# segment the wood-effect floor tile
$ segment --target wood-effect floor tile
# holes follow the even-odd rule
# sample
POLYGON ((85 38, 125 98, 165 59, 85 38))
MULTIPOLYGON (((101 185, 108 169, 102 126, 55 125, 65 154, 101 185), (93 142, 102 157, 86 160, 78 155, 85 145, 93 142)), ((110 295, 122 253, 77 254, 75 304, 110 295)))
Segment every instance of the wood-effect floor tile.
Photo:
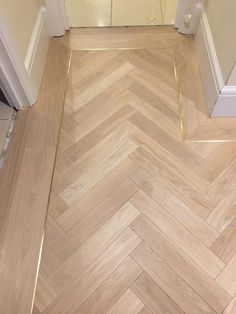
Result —
MULTIPOLYGON (((182 36, 170 29, 156 31, 150 28, 145 31, 136 29, 130 30, 87 30, 72 30, 70 35, 57 40, 74 48, 87 46, 86 50, 74 50, 72 60, 68 86, 49 209, 34 309, 35 313, 61 314, 86 313, 136 313, 143 314, 160 313, 171 314, 234 313, 236 292, 235 249, 235 142, 199 143, 200 130, 195 136, 197 141, 184 141, 179 116, 179 87, 174 70, 186 72, 188 63, 196 75, 197 71, 192 44, 192 38, 182 36), (115 37, 109 42, 110 48, 115 48, 118 43, 132 49, 109 49, 105 46, 112 31, 115 37), (92 46, 103 50, 88 50, 92 46), (183 70, 183 55, 187 64, 183 70)), ((194 101, 200 101, 202 96, 196 89, 200 87, 198 79, 194 92, 189 81, 182 77, 186 84, 183 91, 187 107, 193 109, 194 115, 197 111, 194 101)), ((205 116, 203 110, 197 121, 193 115, 193 120, 187 126, 189 131, 195 132, 198 121, 204 122, 205 116)), ((191 110, 186 110, 186 115, 191 119, 191 110)), ((214 136, 210 130, 209 137, 214 136)))

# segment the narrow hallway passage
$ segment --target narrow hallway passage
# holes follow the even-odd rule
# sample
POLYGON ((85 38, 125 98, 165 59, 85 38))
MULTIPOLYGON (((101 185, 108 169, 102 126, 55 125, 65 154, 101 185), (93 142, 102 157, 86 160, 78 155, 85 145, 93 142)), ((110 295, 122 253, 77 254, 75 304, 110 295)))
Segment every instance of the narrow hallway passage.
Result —
POLYGON ((76 30, 59 41, 73 50, 67 93, 47 219, 43 249, 33 313, 57 314, 90 313, 130 314, 171 313, 231 313, 231 307, 226 309, 236 293, 236 275, 233 267, 236 258, 235 237, 235 196, 236 182, 235 143, 207 142, 184 142, 180 125, 178 87, 176 80, 176 62, 181 62, 178 46, 191 47, 192 38, 182 36, 170 27, 126 30, 121 29, 111 30, 76 30), (93 37, 92 41, 83 35, 87 32, 93 37))

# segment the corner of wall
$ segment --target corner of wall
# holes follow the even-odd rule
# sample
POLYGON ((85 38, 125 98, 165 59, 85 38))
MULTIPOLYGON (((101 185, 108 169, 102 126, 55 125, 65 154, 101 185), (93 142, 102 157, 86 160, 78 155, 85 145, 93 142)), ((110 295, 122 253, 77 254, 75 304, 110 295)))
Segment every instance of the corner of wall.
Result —
POLYGON ((228 86, 236 86, 236 62, 229 77, 227 83, 228 86))
MULTIPOLYGON (((206 100, 208 108, 209 116, 214 117, 223 117, 236 116, 236 86, 228 86, 224 84, 223 76, 221 70, 217 56, 216 50, 212 36, 210 27, 207 16, 206 11, 203 9, 201 13, 199 26, 195 38, 195 44, 198 60, 201 78, 203 85, 206 100)), ((228 82, 232 81, 229 78, 228 82)))

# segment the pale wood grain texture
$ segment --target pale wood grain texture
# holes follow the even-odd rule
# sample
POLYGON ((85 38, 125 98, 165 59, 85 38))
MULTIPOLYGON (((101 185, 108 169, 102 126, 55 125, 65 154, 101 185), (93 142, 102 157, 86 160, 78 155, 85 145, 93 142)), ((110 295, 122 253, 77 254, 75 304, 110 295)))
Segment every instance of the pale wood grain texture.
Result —
POLYGON ((217 282, 232 296, 235 296, 236 292, 236 276, 235 267, 236 259, 236 255, 234 255, 222 272, 221 272, 217 278, 217 282))
POLYGON ((133 314, 138 314, 140 311, 144 306, 144 305, 138 297, 129 289, 125 292, 125 293, 112 307, 108 312, 108 314, 120 314, 124 313, 133 314))
MULTIPOLYGON (((38 309, 42 313, 138 313, 142 314, 159 313, 223 313, 234 308, 235 280, 235 194, 235 144, 223 142, 218 130, 213 138, 218 140, 217 144, 207 142, 211 134, 201 142, 183 142, 179 113, 178 95, 180 86, 176 83, 175 70, 181 70, 182 90, 187 109, 186 126, 192 132, 207 120, 198 72, 192 38, 185 38, 166 27, 138 29, 79 29, 58 40, 72 49, 85 49, 74 51, 65 105, 65 109, 50 203, 40 275, 50 288, 47 299, 42 293, 44 281, 38 289, 38 309), (191 70, 196 82, 194 91, 188 76, 191 70)), ((222 127, 224 122, 218 122, 222 127)))
MULTIPOLYGON (((210 130, 203 143, 183 141, 179 120, 178 85, 175 80, 175 67, 182 67, 183 57, 186 66, 190 66, 195 84, 183 77, 185 100, 193 111, 187 111, 189 127, 193 132, 199 120, 204 121, 204 104, 197 108, 195 101, 201 101, 202 95, 198 93, 199 81, 192 37, 184 37, 168 27, 137 29, 86 29, 74 30, 64 38, 56 39, 60 44, 62 56, 69 57, 64 47, 87 49, 84 44, 105 50, 99 51, 93 50, 73 51, 72 62, 51 192, 38 282, 33 313, 102 313, 112 311, 138 313, 231 313, 234 309, 236 289, 235 248, 235 143, 225 142, 225 120, 219 120, 217 124, 220 128, 213 135, 210 130), (210 143, 205 140, 217 138, 218 143, 210 143), (123 49, 107 49, 107 43, 114 47, 123 49)), ((1 180, 9 187, 8 193, 1 193, 1 234, 0 243, 2 251, 1 264, 0 304, 4 313, 30 313, 37 271, 46 211, 63 103, 61 97, 65 90, 66 73, 61 77, 57 71, 57 79, 52 75, 42 84, 46 92, 31 114, 26 110, 20 114, 1 180), (61 86, 51 93, 47 89, 50 80, 61 86), (49 106, 46 98, 50 96, 49 106), (26 132, 29 127, 32 132, 26 132)), ((60 59, 55 58, 49 65, 49 74, 60 59)), ((58 70, 65 70, 62 62, 58 70)), ((181 70, 188 75, 188 68, 181 70)), ((234 129, 232 120, 228 125, 234 129)))
MULTIPOLYGON (((217 312, 222 312, 232 298, 226 291, 199 268, 197 264, 186 255, 175 245, 157 228, 144 216, 139 216, 130 226, 160 257, 179 275, 217 312)), ((171 304, 169 300, 166 305, 171 304)))
POLYGON ((99 228, 103 226, 105 222, 111 218, 117 211, 139 188, 129 179, 127 179, 112 193, 100 203, 78 223, 65 234, 58 235, 57 239, 51 246, 56 255, 61 259, 59 260, 64 260, 71 256, 78 248, 81 245, 95 233, 99 228), (122 198, 120 197, 122 194, 122 198))
MULTIPOLYGON (((131 175, 132 180, 145 192, 151 196, 151 198, 154 199, 159 206, 160 211, 165 215, 171 218, 171 217, 175 217, 176 221, 185 226, 187 230, 194 234, 196 238, 202 241, 206 246, 210 246, 216 240, 219 235, 216 231, 212 228, 203 220, 196 215, 185 205, 176 197, 169 191, 162 186, 158 181, 145 171, 139 168, 136 172, 131 175)), ((137 197, 138 200, 143 201, 143 204, 145 204, 145 198, 147 202, 152 199, 147 199, 144 193, 140 192, 137 197)), ((150 202, 149 206, 151 208, 152 203, 150 202)), ((135 199, 135 197, 131 199, 135 199)), ((153 205, 155 205, 154 201, 153 205)), ((147 208, 144 209, 147 210, 147 208)))
POLYGON ((198 294, 177 275, 159 256, 144 243, 143 242, 132 252, 131 256, 147 273, 164 291, 184 312, 191 313, 215 313, 214 309, 211 309, 209 305, 200 298, 198 294))
POLYGON ((151 314, 154 312, 151 312, 151 309, 150 311, 148 307, 144 306, 139 312, 139 314, 151 314))
POLYGON ((182 314, 184 313, 176 304, 161 288, 154 280, 145 273, 143 273, 135 282, 131 287, 132 290, 149 309, 154 313, 171 313, 182 314))
MULTIPOLYGON (((212 245, 211 250, 227 264, 236 253, 236 248, 235 244, 236 238, 236 220, 234 217, 234 219, 230 225, 222 232, 220 236, 214 244, 212 245)), ((236 210, 235 206, 234 208, 234 212, 236 210)))
MULTIPOLYGON (((150 198, 147 194, 140 190, 135 196, 131 198, 131 202, 161 230, 171 240, 181 249, 188 255, 203 269, 214 279, 221 271, 224 268, 225 264, 195 237, 192 233, 185 229, 181 223, 179 223, 170 215, 157 203, 150 198)), ((150 184, 147 180, 145 184, 150 184)))
POLYGON ((73 313, 89 296, 119 265, 133 250, 140 242, 139 237, 133 232, 129 229, 126 229, 111 245, 108 249, 101 254, 92 264, 73 281, 73 284, 70 283, 68 288, 61 293, 59 298, 50 305, 43 313, 73 313), (78 295, 80 296, 78 299, 78 295))
POLYGON ((43 312, 53 301, 53 300, 57 298, 57 294, 55 292, 49 284, 47 280, 40 274, 39 275, 37 281, 37 288, 35 300, 34 304, 40 312, 43 312))
POLYGON ((140 213, 132 204, 126 203, 105 223, 104 223, 100 229, 81 246, 77 249, 75 253, 70 256, 61 266, 61 267, 55 270, 48 279, 51 285, 57 292, 61 292, 71 281, 76 276, 84 272, 91 263, 98 258, 101 253, 108 248, 111 244, 137 217, 140 213))
POLYGON ((96 185, 81 197, 74 205, 70 207, 62 214, 58 217, 57 222, 61 226, 63 230, 68 231, 77 223, 87 215, 92 210, 108 196, 121 185, 123 181, 125 181, 128 175, 135 171, 136 167, 129 159, 127 159, 118 165, 115 169, 110 172, 96 185))
POLYGON ((139 276, 142 272, 142 269, 128 256, 109 277, 102 283, 77 311, 77 313, 83 314, 92 313, 98 313, 102 314, 112 307, 126 291, 130 286, 139 276))
POLYGON ((224 314, 232 314, 236 312, 236 298, 234 297, 233 299, 229 304, 223 313, 224 314))

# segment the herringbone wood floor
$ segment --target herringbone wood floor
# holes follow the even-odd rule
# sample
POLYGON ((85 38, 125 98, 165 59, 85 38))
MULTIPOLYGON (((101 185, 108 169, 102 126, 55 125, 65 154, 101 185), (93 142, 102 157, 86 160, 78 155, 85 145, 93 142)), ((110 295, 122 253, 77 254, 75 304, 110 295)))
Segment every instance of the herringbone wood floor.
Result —
POLYGON ((183 143, 179 122, 177 92, 173 63, 173 48, 163 49, 111 50, 97 51, 74 51, 54 177, 34 308, 34 313, 123 313, 164 313, 189 313, 236 313, 234 298, 236 291, 236 178, 236 143, 183 143))

